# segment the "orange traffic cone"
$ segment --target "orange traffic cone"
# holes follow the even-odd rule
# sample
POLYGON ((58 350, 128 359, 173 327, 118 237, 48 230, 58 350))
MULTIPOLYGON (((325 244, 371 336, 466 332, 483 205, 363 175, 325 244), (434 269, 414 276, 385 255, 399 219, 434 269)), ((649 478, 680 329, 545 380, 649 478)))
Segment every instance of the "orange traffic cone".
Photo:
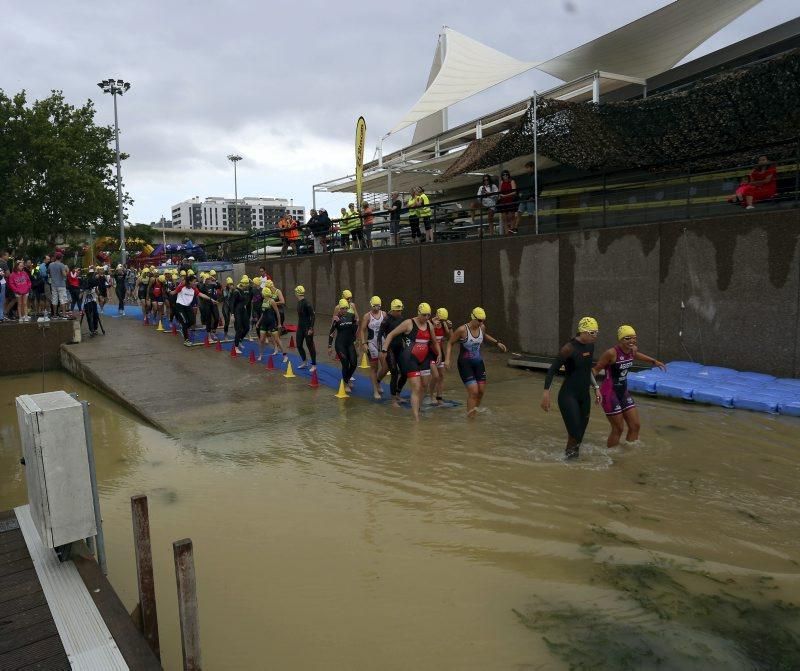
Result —
POLYGON ((255 355, 254 350, 251 350, 249 356, 249 362, 250 364, 254 364, 256 363, 256 359, 255 355))
POLYGON ((221 351, 223 350, 222 346, 222 342, 219 340, 217 340, 215 348, 216 351, 221 351))
POLYGON ((311 374, 311 380, 309 386, 310 387, 314 389, 318 388, 320 385, 318 378, 317 372, 315 369, 311 374))
POLYGON ((234 345, 231 349, 231 354, 229 355, 233 358, 236 358, 238 355, 236 351, 236 347, 234 343, 234 345))
POLYGON ((273 355, 269 355, 266 366, 266 370, 274 370, 275 368, 273 360, 273 355))
POLYGON ((295 342, 293 334, 290 338, 289 346, 290 348, 294 348, 296 347, 295 342))
POLYGON ((171 331, 172 335, 177 336, 178 334, 177 326, 173 321, 171 331))
POLYGON ((208 333, 206 333, 204 340, 203 346, 207 348, 211 346, 211 345, 208 333))

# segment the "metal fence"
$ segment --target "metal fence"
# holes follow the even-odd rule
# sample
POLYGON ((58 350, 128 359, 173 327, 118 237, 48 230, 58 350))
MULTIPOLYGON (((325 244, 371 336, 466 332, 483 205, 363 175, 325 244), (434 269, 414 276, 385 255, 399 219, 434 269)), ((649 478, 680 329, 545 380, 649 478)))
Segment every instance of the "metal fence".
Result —
MULTIPOLYGON (((503 235, 547 233, 594 228, 638 225, 673 220, 699 218, 728 214, 745 208, 727 202, 753 166, 743 166, 730 169, 695 173, 687 172, 632 179, 613 175, 599 175, 582 183, 570 182, 568 186, 544 185, 536 202, 532 199, 517 200, 503 213, 501 203, 489 208, 476 196, 430 203, 431 217, 419 217, 419 238, 413 234, 409 208, 401 209, 399 227, 390 226, 390 212, 385 209, 372 213, 372 225, 367 225, 362 215, 357 228, 364 230, 364 243, 348 241, 340 230, 342 221, 334 218, 322 249, 320 235, 314 235, 312 224, 298 224, 297 254, 356 251, 366 248, 413 244, 426 240, 426 225, 430 226, 432 242, 494 237, 503 235)), ((284 245, 280 229, 254 231, 249 235, 204 245, 208 260, 243 261, 265 261, 281 254, 284 245)), ((756 204, 759 211, 800 207, 800 162, 796 159, 777 161, 777 193, 775 197, 756 204)), ((295 252, 290 246, 286 252, 292 256, 295 252)))

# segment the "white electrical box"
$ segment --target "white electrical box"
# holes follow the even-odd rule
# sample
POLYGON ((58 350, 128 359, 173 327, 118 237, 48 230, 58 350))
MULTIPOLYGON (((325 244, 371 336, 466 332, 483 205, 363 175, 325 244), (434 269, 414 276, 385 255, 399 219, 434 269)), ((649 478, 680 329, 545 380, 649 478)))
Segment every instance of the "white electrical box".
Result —
POLYGON ((42 541, 48 547, 54 548, 79 540, 95 536, 97 532, 95 519, 84 422, 83 406, 65 391, 17 396, 16 404, 24 458, 30 511, 42 541))

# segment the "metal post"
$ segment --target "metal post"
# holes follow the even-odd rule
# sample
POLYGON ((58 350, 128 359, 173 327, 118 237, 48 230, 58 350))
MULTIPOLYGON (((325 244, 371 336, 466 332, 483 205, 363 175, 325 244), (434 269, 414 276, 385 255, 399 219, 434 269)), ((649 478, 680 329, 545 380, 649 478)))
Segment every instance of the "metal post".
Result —
POLYGON ((600 82, 599 73, 596 71, 594 74, 592 84, 592 102, 596 104, 600 103, 600 82))
POLYGON ((80 401, 83 408, 84 425, 87 448, 87 453, 93 501, 93 506, 97 531, 96 538, 97 560, 103 575, 107 575, 107 563, 104 542, 104 535, 102 525, 102 518, 100 510, 93 445, 90 417, 88 409, 89 405, 87 401, 80 401))
POLYGON ((117 94, 116 89, 112 89, 112 93, 114 108, 115 134, 116 162, 117 191, 118 205, 118 221, 120 229, 120 245, 121 261, 123 265, 126 265, 127 257, 123 216, 123 208, 121 188, 121 169, 120 158, 119 133, 117 103, 117 94))
POLYGON ((138 592, 140 609, 142 621, 142 632, 148 644, 155 655, 160 661, 160 649, 154 581, 147 497, 142 495, 131 496, 131 505, 138 592))
POLYGON ((378 156, 378 167, 382 167, 383 165, 383 138, 382 137, 379 143, 378 156))
POLYGON ((196 581, 193 557, 193 547, 191 539, 184 539, 173 543, 174 558, 178 599, 178 605, 182 645, 183 665, 184 671, 200 671, 202 667, 199 634, 199 621, 196 588, 196 581))
MULTIPOLYGON (((313 187, 312 188, 312 209, 316 209, 316 190, 315 186, 313 187)), ((265 225, 265 231, 266 229, 266 223, 265 225)))
POLYGON ((533 113, 534 137, 534 204, 535 226, 535 234, 539 234, 538 190, 539 192, 538 183, 538 94, 534 90, 533 99, 533 104, 534 108, 533 113))
POLYGON ((237 168, 237 163, 238 162, 234 161, 234 166, 235 188, 235 218, 237 229, 235 230, 239 230, 240 220, 239 216, 238 197, 238 191, 237 168))

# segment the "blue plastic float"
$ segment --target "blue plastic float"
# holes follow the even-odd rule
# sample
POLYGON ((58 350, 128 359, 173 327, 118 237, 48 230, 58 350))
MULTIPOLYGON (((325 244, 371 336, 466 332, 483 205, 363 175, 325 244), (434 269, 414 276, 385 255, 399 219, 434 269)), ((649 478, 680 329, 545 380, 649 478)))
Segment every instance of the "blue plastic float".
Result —
POLYGON ((704 366, 695 362, 675 361, 667 364, 667 372, 657 369, 628 373, 628 386, 631 392, 640 393, 732 408, 800 417, 800 379, 776 378, 770 375, 756 372, 743 372, 719 366, 704 366))

